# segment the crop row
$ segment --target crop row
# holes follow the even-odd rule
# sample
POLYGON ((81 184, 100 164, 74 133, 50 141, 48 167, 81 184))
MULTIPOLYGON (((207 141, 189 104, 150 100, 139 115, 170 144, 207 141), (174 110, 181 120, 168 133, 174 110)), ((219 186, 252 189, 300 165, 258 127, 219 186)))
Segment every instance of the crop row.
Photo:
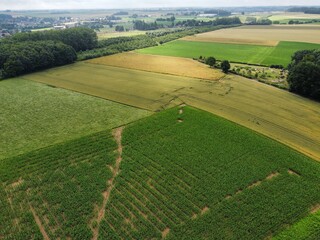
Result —
POLYGON ((114 164, 116 145, 109 132, 102 132, 63 144, 57 145, 0 162, 1 169, 0 178, 5 180, 2 189, 6 194, 1 194, 1 212, 5 213, 0 219, 0 236, 4 236, 4 239, 43 239, 31 210, 32 207, 48 235, 52 239, 71 237, 73 239, 90 239, 93 235, 88 223, 95 217, 94 206, 102 203, 102 193, 106 186, 106 181, 113 176, 108 166, 114 164))
POLYGON ((124 150, 120 176, 117 179, 108 210, 113 211, 112 218, 106 220, 120 238, 126 238, 125 232, 130 238, 139 239, 161 238, 160 233, 167 228, 171 229, 168 238, 195 239, 204 238, 217 239, 261 239, 281 231, 287 223, 291 224, 307 214, 310 207, 320 201, 319 185, 320 181, 320 165, 276 142, 222 119, 186 106, 180 114, 177 108, 171 109, 131 125, 125 129, 123 138, 124 150), (273 172, 279 172, 278 176, 269 180, 267 177, 273 172), (178 118, 184 119, 181 123, 176 122, 178 118), (299 174, 290 174, 289 169, 299 174), (258 182, 254 187, 247 187, 258 182), (225 196, 233 196, 227 200, 225 196))

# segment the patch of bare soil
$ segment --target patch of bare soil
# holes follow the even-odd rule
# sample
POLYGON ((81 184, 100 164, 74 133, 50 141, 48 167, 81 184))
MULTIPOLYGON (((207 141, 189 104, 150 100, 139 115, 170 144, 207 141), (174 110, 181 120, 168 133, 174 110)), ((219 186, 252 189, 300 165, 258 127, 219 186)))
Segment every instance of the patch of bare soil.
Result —
POLYGON ((44 227, 41 222, 40 218, 37 215, 33 207, 30 204, 30 209, 32 213, 36 223, 39 228, 40 231, 44 239, 45 240, 50 240, 50 239, 44 227))
POLYGON ((15 188, 16 188, 22 184, 23 184, 24 180, 21 178, 20 178, 15 182, 13 182, 13 183, 9 185, 9 187, 14 189, 15 188))
POLYGON ((291 169, 289 169, 288 172, 290 175, 294 175, 300 177, 301 175, 295 171, 291 169))
POLYGON ((249 190, 251 188, 253 188, 261 184, 261 181, 256 181, 258 182, 255 182, 248 186, 249 190))
POLYGON ((202 215, 209 211, 209 208, 207 206, 205 207, 201 210, 201 215, 202 215))
POLYGON ((114 186, 113 182, 118 174, 120 169, 120 165, 122 160, 122 142, 121 144, 123 127, 121 127, 114 130, 113 133, 114 138, 118 146, 117 150, 118 154, 118 156, 115 163, 115 166, 111 168, 109 167, 113 172, 112 178, 107 181, 106 186, 107 184, 107 190, 102 193, 103 197, 103 202, 101 207, 99 208, 97 217, 91 221, 91 228, 93 233, 93 237, 92 240, 97 240, 99 236, 99 232, 100 224, 105 215, 105 209, 110 197, 111 192, 114 186), (94 224, 96 224, 95 228, 94 224))
POLYGON ((311 214, 313 214, 320 210, 320 204, 316 204, 318 205, 313 206, 310 211, 311 214))
POLYGON ((171 231, 169 230, 171 229, 167 228, 163 230, 162 233, 162 239, 165 239, 169 233, 171 231))
POLYGON ((266 177, 266 180, 270 180, 273 179, 273 178, 278 176, 279 174, 279 172, 274 172, 272 173, 266 177))
POLYGON ((183 119, 179 118, 176 120, 180 123, 184 122, 183 121, 183 119))

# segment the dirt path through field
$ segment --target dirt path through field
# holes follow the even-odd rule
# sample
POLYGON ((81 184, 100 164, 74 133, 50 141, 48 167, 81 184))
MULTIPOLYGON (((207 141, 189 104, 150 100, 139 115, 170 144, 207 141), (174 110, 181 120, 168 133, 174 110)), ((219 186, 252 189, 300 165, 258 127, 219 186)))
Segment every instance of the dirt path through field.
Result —
POLYGON ((101 208, 99 209, 97 218, 93 221, 93 222, 97 223, 95 227, 91 226, 91 228, 93 232, 93 236, 92 240, 97 240, 99 236, 99 234, 100 224, 103 219, 105 215, 105 209, 107 204, 109 200, 110 195, 114 186, 114 181, 119 172, 120 166, 122 159, 122 142, 121 144, 123 127, 119 127, 121 128, 118 128, 113 131, 113 135, 117 143, 118 147, 117 152, 118 152, 118 156, 116 160, 115 165, 113 168, 113 173, 112 178, 107 181, 107 186, 108 186, 105 192, 103 192, 103 202, 101 208))
POLYGON ((42 235, 44 240, 50 240, 50 239, 44 227, 41 222, 40 218, 37 215, 33 207, 30 204, 30 209, 32 213, 36 223, 39 228, 40 231, 42 235))

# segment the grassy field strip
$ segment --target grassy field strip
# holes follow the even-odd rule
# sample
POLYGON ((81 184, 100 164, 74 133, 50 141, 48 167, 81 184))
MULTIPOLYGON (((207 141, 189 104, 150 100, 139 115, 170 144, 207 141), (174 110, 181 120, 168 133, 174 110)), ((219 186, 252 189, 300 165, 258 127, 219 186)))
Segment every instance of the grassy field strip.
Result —
MULTIPOLYGON (((302 13, 286 12, 285 14, 281 13, 277 14, 274 14, 268 18, 271 20, 274 21, 279 21, 289 19, 320 19, 320 14, 306 14, 302 13)), ((298 24, 297 28, 299 26, 298 24)))
MULTIPOLYGON (((125 124, 150 115, 151 112, 135 108, 74 92, 52 87, 32 81, 28 81, 20 78, 0 82, 0 105, 1 109, 0 116, 1 121, 0 134, 0 159, 21 154, 36 149, 41 148, 68 140, 125 124)), ((66 74, 67 78, 73 79, 70 74, 66 74)), ((55 85, 54 79, 51 85, 55 85)))
MULTIPOLYGON (((231 61, 253 63, 255 63, 251 61, 257 56, 262 58, 268 56, 262 54, 269 48, 273 48, 268 46, 246 45, 238 44, 216 43, 201 42, 187 41, 178 40, 160 46, 137 50, 139 53, 159 55, 192 58, 199 58, 199 56, 204 56, 206 57, 213 56, 219 60, 223 60, 227 59, 231 61)), ((260 64, 262 62, 255 62, 256 64, 260 64)))
POLYGON ((272 25, 270 26, 243 26, 235 28, 229 29, 223 29, 216 31, 198 34, 197 35, 184 38, 185 40, 192 41, 212 42, 248 44, 260 45, 275 46, 281 41, 301 42, 312 43, 320 44, 320 32, 319 34, 320 27, 315 25, 272 25))
POLYGON ((312 213, 294 224, 273 238, 275 240, 289 240, 310 239, 315 239, 320 236, 320 211, 316 211, 318 212, 312 213))
POLYGON ((28 79, 94 95, 115 101, 150 110, 155 111, 171 107, 184 101, 193 106, 214 113, 278 140, 320 161, 320 128, 319 124, 320 104, 279 89, 254 81, 231 75, 220 81, 208 81, 147 72, 107 66, 82 63, 78 63, 69 67, 63 67, 25 76, 28 79), (93 81, 90 72, 94 72, 95 76, 93 81))
POLYGON ((253 45, 233 44, 209 42, 201 42, 176 40, 178 41, 170 42, 160 46, 152 47, 138 50, 135 52, 149 54, 180 57, 191 58, 199 58, 199 56, 204 56, 206 57, 213 56, 220 60, 228 60, 232 62, 237 62, 268 65, 277 64, 286 66, 290 63, 292 55, 298 50, 311 49, 316 49, 320 47, 320 44, 293 42, 280 42, 276 47, 253 45))
POLYGON ((131 69, 141 70, 151 72, 161 73, 174 75, 186 77, 196 78, 210 80, 217 80, 223 77, 225 75, 219 70, 215 70, 211 69, 207 66, 191 59, 182 58, 151 55, 142 54, 138 54, 133 52, 123 53, 105 57, 98 58, 86 61, 88 63, 98 64, 117 67, 121 67, 131 69))

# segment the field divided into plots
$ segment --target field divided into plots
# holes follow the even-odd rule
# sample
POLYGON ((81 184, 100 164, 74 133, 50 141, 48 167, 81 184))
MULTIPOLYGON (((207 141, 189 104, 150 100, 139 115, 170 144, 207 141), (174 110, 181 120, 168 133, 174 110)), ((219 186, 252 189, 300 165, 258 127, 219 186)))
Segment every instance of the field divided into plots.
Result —
MULTIPOLYGON (((176 107, 138 121, 115 131, 113 137, 110 131, 106 131, 16 157, 0 161, 0 206, 1 210, 0 223, 0 239, 164 239, 197 239, 202 238, 261 239, 275 235, 309 215, 320 202, 320 164, 287 147, 240 126, 205 112, 188 107, 176 107)), ((319 232, 317 227, 308 232, 309 239, 315 239, 319 232)))
MULTIPOLYGON (((123 132, 122 139, 123 150, 120 174, 117 178, 106 209, 105 217, 100 226, 100 239, 206 239, 262 239, 272 236, 310 213, 312 207, 319 203, 320 164, 280 144, 244 128, 210 114, 187 107, 170 109, 126 127, 123 132)), ((318 228, 309 234, 318 234, 318 228)))
MULTIPOLYGON (((122 67, 118 67, 82 62, 67 66, 53 69, 23 76, 23 78, 99 97, 137 107, 157 112, 185 102, 188 104, 223 117, 282 142, 320 161, 320 128, 319 124, 320 108, 319 103, 300 97, 286 91, 281 90, 256 81, 252 81, 238 76, 228 75, 218 81, 200 79, 162 74, 125 68, 126 64, 122 63, 122 67)), ((134 108, 127 108, 133 111, 126 120, 134 119, 135 114, 151 114, 147 112, 142 112, 134 108)), ((114 116, 119 116, 113 112, 108 112, 114 116)), ((129 56, 134 61, 135 55, 129 56)), ((117 118, 104 118, 113 120, 117 118)), ((195 71, 200 70, 196 66, 195 71)))

